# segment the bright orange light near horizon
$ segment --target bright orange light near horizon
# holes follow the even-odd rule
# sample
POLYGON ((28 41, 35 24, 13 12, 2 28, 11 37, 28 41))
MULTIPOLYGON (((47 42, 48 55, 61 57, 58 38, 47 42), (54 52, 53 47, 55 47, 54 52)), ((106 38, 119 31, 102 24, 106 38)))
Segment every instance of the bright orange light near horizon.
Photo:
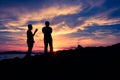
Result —
POLYGON ((52 51, 56 51, 55 52, 59 50, 60 49, 56 49, 56 48, 52 51))

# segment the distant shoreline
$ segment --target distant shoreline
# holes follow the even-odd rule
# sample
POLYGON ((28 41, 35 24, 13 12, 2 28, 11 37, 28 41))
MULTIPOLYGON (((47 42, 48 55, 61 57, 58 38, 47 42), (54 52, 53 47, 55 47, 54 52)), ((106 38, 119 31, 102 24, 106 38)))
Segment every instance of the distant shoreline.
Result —
MULTIPOLYGON (((4 52, 0 52, 0 54, 26 54, 28 52, 24 51, 2 51, 4 52)), ((31 53, 34 54, 42 54, 44 52, 40 51, 42 52, 35 51, 31 53)))

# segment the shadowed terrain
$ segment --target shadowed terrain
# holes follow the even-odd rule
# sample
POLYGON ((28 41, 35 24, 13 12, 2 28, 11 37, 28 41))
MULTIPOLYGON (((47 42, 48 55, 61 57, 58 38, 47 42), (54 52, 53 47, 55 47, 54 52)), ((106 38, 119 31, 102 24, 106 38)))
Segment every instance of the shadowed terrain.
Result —
POLYGON ((67 50, 63 50, 52 53, 54 54, 47 53, 49 54, 38 55, 32 56, 28 58, 22 58, 22 59, 15 57, 17 58, 9 59, 5 59, 0 61, 0 64, 23 64, 38 65, 50 65, 55 64, 53 65, 61 64, 59 65, 63 64, 67 65, 68 64, 119 64, 120 62, 120 53, 119 55, 120 44, 115 44, 115 45, 104 47, 87 47, 83 48, 82 46, 78 45, 79 46, 74 49, 67 50))
POLYGON ((88 79, 93 78, 95 79, 104 77, 108 78, 109 77, 110 79, 111 71, 118 71, 118 67, 112 68, 114 67, 110 67, 114 64, 115 65, 119 65, 120 63, 120 53, 119 55, 120 44, 116 44, 111 46, 105 47, 87 47, 83 48, 82 46, 78 45, 79 46, 74 49, 68 50, 63 50, 55 52, 54 52, 52 56, 50 53, 41 55, 38 55, 32 56, 28 58, 18 58, 18 57, 11 59, 5 59, 0 61, 0 73, 2 73, 1 77, 5 78, 3 79, 8 78, 5 76, 10 76, 11 79, 15 78, 14 76, 22 78, 26 77, 29 79, 33 78, 42 79, 62 80, 73 79, 83 79, 81 78, 88 79), (6 77, 3 77, 4 76, 6 77))

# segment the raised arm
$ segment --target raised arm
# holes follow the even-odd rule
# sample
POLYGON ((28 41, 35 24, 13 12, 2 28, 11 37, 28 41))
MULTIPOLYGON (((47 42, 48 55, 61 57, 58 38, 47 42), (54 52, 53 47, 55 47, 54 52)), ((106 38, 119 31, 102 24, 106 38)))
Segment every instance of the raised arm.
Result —
POLYGON ((37 27, 33 35, 34 36, 38 30, 37 27))

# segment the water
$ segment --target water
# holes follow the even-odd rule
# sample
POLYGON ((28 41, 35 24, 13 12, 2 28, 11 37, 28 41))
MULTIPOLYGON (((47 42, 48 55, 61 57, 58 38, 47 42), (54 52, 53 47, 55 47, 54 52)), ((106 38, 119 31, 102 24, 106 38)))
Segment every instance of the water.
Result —
POLYGON ((17 57, 22 58, 26 55, 24 54, 0 54, 0 60, 7 59, 11 59, 17 57))
MULTIPOLYGON (((24 58, 26 54, 0 54, 0 60, 7 59, 12 59, 16 57, 20 58, 24 58)), ((32 56, 36 55, 37 54, 32 54, 32 56)))

